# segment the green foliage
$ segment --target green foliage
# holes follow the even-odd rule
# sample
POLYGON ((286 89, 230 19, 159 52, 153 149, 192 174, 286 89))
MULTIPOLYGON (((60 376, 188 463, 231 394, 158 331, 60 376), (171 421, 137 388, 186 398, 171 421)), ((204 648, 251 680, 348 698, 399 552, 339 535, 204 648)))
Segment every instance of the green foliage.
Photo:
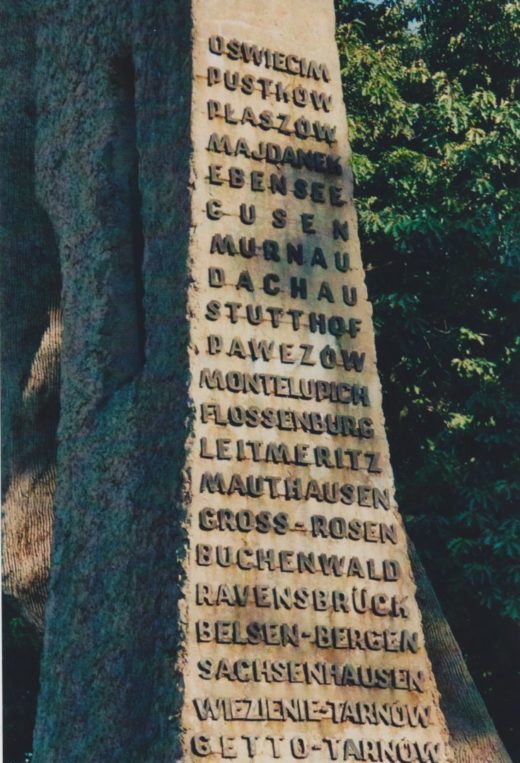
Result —
POLYGON ((352 148, 361 239, 369 290, 374 306, 379 364, 385 392, 384 405, 400 506, 467 659, 470 668, 514 759, 520 755, 516 710, 518 686, 518 623, 520 619, 520 341, 518 336, 520 292, 520 188, 518 167, 520 156, 520 3, 501 0, 385 0, 371 3, 358 0, 337 0, 339 42, 352 148))
POLYGON ((358 209, 369 291, 374 301, 380 367, 386 391, 385 408, 401 507, 423 556, 454 601, 462 593, 503 618, 520 621, 520 395, 520 340, 518 336, 520 289, 520 189, 518 168, 520 135, 520 4, 495 0, 388 0, 378 3, 338 0, 339 41, 352 147, 358 209))

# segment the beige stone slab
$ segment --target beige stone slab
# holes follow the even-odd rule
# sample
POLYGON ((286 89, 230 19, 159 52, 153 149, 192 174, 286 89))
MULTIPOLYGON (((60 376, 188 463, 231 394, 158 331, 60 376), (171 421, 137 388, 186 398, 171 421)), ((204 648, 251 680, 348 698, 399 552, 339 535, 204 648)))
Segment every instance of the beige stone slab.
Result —
POLYGON ((197 0, 193 3, 192 208, 190 316, 192 329, 190 347, 194 425, 188 468, 191 487, 186 611, 185 692, 183 715, 185 760, 324 761, 332 760, 447 761, 451 759, 436 686, 425 649, 404 532, 395 501, 376 360, 371 308, 365 288, 353 201, 346 118, 334 32, 333 4, 327 0, 248 3, 243 0, 197 0), (291 166, 291 151, 304 151, 308 166, 291 166), (323 173, 325 166, 341 168, 341 175, 323 173))

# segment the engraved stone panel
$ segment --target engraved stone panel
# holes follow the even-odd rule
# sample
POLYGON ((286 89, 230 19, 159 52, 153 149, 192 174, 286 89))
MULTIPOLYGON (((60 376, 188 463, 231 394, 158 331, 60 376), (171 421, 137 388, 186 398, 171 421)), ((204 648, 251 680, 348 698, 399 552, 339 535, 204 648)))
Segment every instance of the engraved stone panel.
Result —
POLYGON ((335 42, 333 4, 327 0, 194 1, 192 130, 190 342, 191 390, 194 423, 187 468, 191 489, 185 627, 183 728, 185 760, 448 761, 447 733, 424 641, 403 528, 395 501, 376 361, 371 307, 365 288, 354 207, 345 114, 335 42))

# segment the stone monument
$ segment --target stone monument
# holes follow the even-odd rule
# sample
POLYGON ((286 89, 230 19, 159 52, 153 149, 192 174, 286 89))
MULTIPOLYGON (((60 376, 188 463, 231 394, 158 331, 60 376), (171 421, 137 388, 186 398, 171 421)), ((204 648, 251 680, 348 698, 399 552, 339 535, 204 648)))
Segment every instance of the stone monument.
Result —
POLYGON ((449 737, 426 648, 405 533, 395 501, 375 355, 371 308, 365 288, 357 231, 332 0, 153 0, 68 0, 64 2, 11 4, 4 15, 8 182, 2 187, 10 239, 6 272, 4 426, 6 436, 4 534, 7 589, 44 633, 33 763, 170 763, 178 761, 374 761, 382 763, 509 761, 433 593, 419 571, 426 634, 450 731, 449 737))
POLYGON ((332 4, 198 0, 194 2, 190 260, 192 277, 188 305, 191 328, 189 355, 193 425, 187 456, 188 544, 184 621, 185 643, 180 662, 186 685, 182 715, 184 760, 286 761, 449 761, 447 731, 425 646, 402 522, 395 501, 376 360, 371 306, 365 288, 353 199, 352 177, 332 4))

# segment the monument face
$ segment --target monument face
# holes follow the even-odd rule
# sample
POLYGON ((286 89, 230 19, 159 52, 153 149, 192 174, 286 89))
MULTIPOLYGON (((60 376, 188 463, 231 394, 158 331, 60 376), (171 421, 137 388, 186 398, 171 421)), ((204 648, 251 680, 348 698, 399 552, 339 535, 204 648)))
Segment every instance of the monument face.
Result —
POLYGON ((192 328, 190 350, 193 432, 188 455, 190 493, 184 651, 182 657, 185 692, 182 716, 184 760, 327 761, 448 761, 447 733, 424 642, 403 527, 395 502, 375 353, 371 306, 367 299, 354 210, 345 112, 334 32, 333 3, 326 0, 247 3, 242 0, 198 0, 194 1, 191 200, 192 204, 190 319, 192 328))

